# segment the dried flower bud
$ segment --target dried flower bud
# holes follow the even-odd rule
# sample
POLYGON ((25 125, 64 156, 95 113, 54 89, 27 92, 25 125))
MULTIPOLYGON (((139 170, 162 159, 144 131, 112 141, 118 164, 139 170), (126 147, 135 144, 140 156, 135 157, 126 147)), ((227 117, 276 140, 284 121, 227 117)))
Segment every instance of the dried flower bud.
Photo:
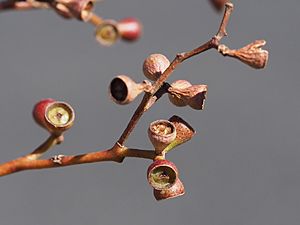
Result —
POLYGON ((223 10, 223 9, 225 5, 227 1, 228 3, 228 0, 210 0, 210 2, 216 11, 221 12, 219 11, 223 10))
POLYGON ((194 109, 199 110, 203 110, 207 92, 207 85, 192 85, 192 86, 182 89, 174 88, 173 86, 169 87, 168 91, 170 95, 175 96, 172 98, 175 98, 180 99, 180 100, 194 109))
MULTIPOLYGON (((182 107, 187 105, 187 102, 182 99, 180 95, 173 95, 169 93, 168 95, 170 102, 179 107, 182 107)), ((189 82, 185 80, 178 80, 174 82, 171 85, 173 88, 183 90, 181 89, 185 89, 193 85, 189 82)))
POLYGON ((143 64, 143 72, 145 76, 149 79, 154 81, 158 79, 165 70, 169 67, 170 63, 170 61, 164 55, 160 54, 152 54, 146 58, 143 64))
POLYGON ((170 188, 175 184, 178 179, 178 171, 174 163, 171 162, 167 160, 156 160, 148 167, 147 174, 147 178, 149 183, 154 189, 159 190, 165 190, 170 188))
POLYGON ((138 84, 129 77, 125 75, 119 75, 111 81, 109 88, 109 93, 113 101, 119 104, 123 105, 131 103, 138 95, 144 91, 149 89, 149 85, 152 86, 146 81, 138 84))
POLYGON ((186 193, 185 192, 184 186, 180 179, 178 178, 176 182, 172 187, 168 189, 160 190, 153 189, 154 196, 157 201, 169 199, 181 196, 186 193))
POLYGON ((228 48, 228 47, 224 45, 220 45, 218 49, 218 50, 222 55, 236 58, 248 65, 256 69, 261 69, 265 67, 268 61, 268 51, 262 49, 262 45, 263 47, 266 43, 266 40, 257 40, 252 43, 251 43, 240 49, 236 50, 232 50, 228 48))
POLYGON ((117 26, 120 33, 121 38, 126 41, 134 41, 138 39, 141 36, 142 32, 142 26, 140 22, 135 18, 124 18, 118 22, 117 26))
POLYGON ((166 148, 165 147, 163 152, 166 153, 176 147, 190 140, 196 133, 196 131, 192 128, 193 127, 184 120, 180 117, 175 115, 168 120, 175 126, 176 132, 176 137, 166 148))
POLYGON ((161 154, 165 147, 167 147, 176 137, 176 129, 173 123, 172 123, 167 120, 156 120, 150 124, 148 131, 148 135, 150 140, 154 147, 157 154, 161 154))
POLYGON ((97 27, 95 31, 95 36, 97 41, 101 44, 105 46, 110 46, 114 44, 119 38, 120 36, 117 26, 117 22, 112 20, 106 20, 98 26, 97 27))

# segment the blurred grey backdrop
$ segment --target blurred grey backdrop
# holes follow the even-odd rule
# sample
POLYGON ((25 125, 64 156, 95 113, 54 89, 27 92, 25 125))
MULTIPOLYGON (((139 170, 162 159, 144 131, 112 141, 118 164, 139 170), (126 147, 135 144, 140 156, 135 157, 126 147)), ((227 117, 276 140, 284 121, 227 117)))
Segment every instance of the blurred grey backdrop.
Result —
MULTIPOLYGON (((174 114, 181 116, 193 125, 198 133, 191 141, 169 154, 168 158, 177 164, 187 192, 183 197, 156 203, 146 179, 146 170, 151 161, 126 159, 123 164, 105 163, 75 166, 61 169, 22 172, 0 178, 0 225, 81 225, 85 224, 122 225, 184 224, 195 225, 299 225, 300 219, 300 126, 299 119, 300 111, 299 38, 300 4, 298 0, 283 1, 263 0, 235 1, 235 9, 228 28, 229 36, 223 42, 233 48, 239 48, 257 39, 266 39, 270 55, 268 67, 263 70, 255 70, 233 59, 223 57, 213 50, 185 61, 168 80, 187 79, 193 83, 206 83, 209 87, 205 111, 195 111, 190 108, 176 108, 164 97, 144 116, 129 141, 127 145, 147 149, 152 148, 145 131, 152 120, 167 118, 174 114)), ((68 102, 75 108, 77 115, 75 126, 65 134, 65 142, 49 152, 48 157, 57 154, 76 154, 110 147, 119 136, 139 102, 140 98, 130 105, 124 106, 115 105, 108 97, 107 88, 112 78, 119 74, 127 74, 137 81, 144 80, 141 69, 144 58, 151 53, 160 52, 172 59, 176 53, 189 50, 208 40, 217 30, 221 17, 214 12, 207 1, 191 0, 182 1, 176 0, 107 0, 97 4, 96 12, 106 18, 120 19, 129 16, 138 17, 144 24, 144 35, 137 43, 129 44, 120 42, 110 48, 100 46, 94 39, 92 26, 76 21, 65 21, 51 11, 4 12, 0 14, 0 123, 1 163, 29 152, 47 138, 47 133, 33 122, 31 115, 33 105, 42 98, 50 97, 68 102)))

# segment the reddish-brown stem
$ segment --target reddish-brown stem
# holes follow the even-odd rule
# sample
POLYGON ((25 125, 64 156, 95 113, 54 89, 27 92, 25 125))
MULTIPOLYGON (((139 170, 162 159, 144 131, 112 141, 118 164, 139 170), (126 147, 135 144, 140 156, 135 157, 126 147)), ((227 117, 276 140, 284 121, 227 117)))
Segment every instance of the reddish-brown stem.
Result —
POLYGON ((50 137, 43 143, 38 147, 31 153, 27 155, 23 156, 11 161, 4 163, 1 165, 0 166, 0 176, 6 175, 14 172, 18 171, 20 166, 23 162, 31 162, 38 159, 39 158, 48 150, 57 144, 61 143, 63 140, 63 136, 60 136, 50 135, 50 137))
POLYGON ((26 156, 25 157, 29 160, 35 160, 39 158, 47 151, 51 148, 58 144, 60 144, 63 140, 64 139, 63 135, 59 136, 54 135, 50 135, 50 136, 47 140, 31 153, 26 156))
MULTIPOLYGON (((105 161, 122 162, 124 158, 129 157, 133 157, 140 158, 149 159, 153 160, 156 156, 154 150, 148 150, 134 149, 122 147, 116 145, 110 149, 101 151, 88 153, 74 156, 67 156, 61 155, 55 156, 49 159, 38 159, 38 157, 32 157, 32 154, 22 157, 16 159, 5 163, 0 166, 0 176, 3 176, 21 171, 28 170, 33 170, 40 169, 61 167, 74 165, 81 164, 92 163, 105 161)), ((44 150, 55 142, 52 136, 36 150, 34 151, 35 153, 40 152, 44 150)))
POLYGON ((126 140, 133 130, 146 109, 147 108, 145 108, 147 104, 152 97, 153 96, 149 93, 145 93, 143 98, 141 102, 131 118, 126 128, 123 132, 117 143, 122 146, 123 146, 126 140))
POLYGON ((95 26, 99 26, 102 22, 103 24, 103 19, 97 15, 93 13, 92 14, 87 22, 88 22, 95 26))
POLYGON ((215 38, 219 41, 225 36, 227 36, 227 33, 226 28, 230 18, 232 12, 234 8, 234 6, 231 2, 227 2, 225 5, 225 10, 223 18, 217 34, 216 34, 215 38))
POLYGON ((154 102, 153 98, 157 91, 161 88, 163 84, 174 71, 177 67, 180 64, 184 61, 192 57, 208 50, 212 48, 218 48, 220 40, 226 35, 226 28, 229 21, 230 16, 233 10, 233 4, 229 2, 226 5, 223 18, 220 25, 218 32, 213 38, 199 47, 196 48, 188 52, 178 54, 168 67, 159 78, 160 79, 156 80, 150 93, 145 93, 145 94, 140 104, 134 113, 127 126, 120 137, 117 143, 122 146, 125 142, 135 127, 139 120, 142 116, 144 112, 145 112, 152 106, 151 102, 154 102))

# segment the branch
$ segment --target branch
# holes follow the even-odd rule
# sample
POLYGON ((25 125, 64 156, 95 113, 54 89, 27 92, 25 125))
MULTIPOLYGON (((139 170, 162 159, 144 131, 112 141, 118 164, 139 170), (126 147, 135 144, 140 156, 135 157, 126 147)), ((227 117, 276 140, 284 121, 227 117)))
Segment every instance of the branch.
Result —
POLYGON ((227 33, 226 28, 229 21, 231 15, 234 8, 234 6, 231 2, 227 2, 225 5, 226 9, 225 7, 225 12, 220 26, 218 32, 215 36, 215 38, 219 41, 225 36, 227 36, 227 33))
MULTIPOLYGON (((228 49, 227 47, 220 44, 221 39, 227 35, 226 29, 233 10, 233 4, 229 2, 226 5, 223 17, 216 35, 212 37, 209 41, 190 51, 177 54, 166 70, 161 75, 145 93, 143 98, 130 120, 127 126, 116 143, 112 148, 105 150, 78 155, 69 155, 71 156, 59 155, 55 156, 49 159, 39 159, 45 152, 54 146, 61 143, 64 140, 62 135, 57 136, 53 134, 41 145, 31 153, 27 155, 5 163, 0 166, 0 176, 6 175, 21 171, 38 169, 62 167, 80 164, 92 163, 106 161, 111 161, 121 163, 127 157, 134 157, 154 160, 158 158, 163 159, 165 158, 165 154, 158 154, 152 150, 145 150, 129 148, 125 147, 124 144, 144 113, 165 93, 167 93, 170 86, 166 81, 168 78, 182 62, 194 56, 202 53, 213 48, 216 49, 224 55, 235 57, 239 57, 243 61, 258 69, 261 63, 266 61, 253 59, 257 54, 264 55, 260 59, 268 58, 265 52, 259 48, 266 42, 258 41, 253 43, 237 51, 228 49), (247 52, 243 53, 246 48, 247 52), (249 49, 252 51, 249 53, 249 49)), ((90 17, 86 22, 96 25, 102 24, 103 19, 92 13, 90 17)), ((5 2, 7 5, 2 2, 0 6, 0 10, 11 7, 8 3, 16 5, 18 3, 36 3, 35 0, 29 0, 26 2, 5 2)))
POLYGON ((0 165, 0 176, 6 175, 12 173, 19 171, 19 168, 22 163, 29 162, 36 160, 41 157, 43 153, 44 153, 48 150, 53 147, 57 144, 61 143, 63 140, 63 138, 61 136, 57 137, 59 136, 50 135, 50 137, 43 143, 38 147, 31 153, 27 155, 23 156, 11 161, 4 163, 0 165))
POLYGON ((62 143, 64 139, 64 137, 62 135, 60 136, 51 135, 47 140, 31 153, 26 156, 25 157, 29 160, 35 160, 39 158, 47 151, 51 148, 58 144, 62 143))
POLYGON ((61 143, 61 137, 56 137, 50 136, 43 144, 30 154, 5 163, 0 165, 0 176, 3 176, 21 171, 28 170, 35 170, 40 169, 62 167, 80 164, 92 163, 106 161, 112 161, 121 163, 126 157, 132 157, 148 159, 154 160, 156 156, 154 150, 146 150, 134 149, 123 147, 116 145, 110 149, 78 155, 72 156, 58 155, 53 157, 49 159, 38 159, 41 155, 56 144, 61 143))
POLYGON ((91 13, 91 15, 87 22, 88 22, 95 26, 99 26, 102 22, 103 23, 104 20, 100 17, 97 15, 93 13, 91 13))
POLYGON ((156 92, 158 92, 164 83, 168 78, 182 62, 194 56, 204 52, 213 48, 218 49, 219 43, 222 38, 226 35, 226 28, 230 17, 233 10, 233 4, 229 2, 225 5, 224 15, 222 20, 217 34, 207 42, 200 46, 188 52, 180 53, 174 59, 169 66, 155 82, 152 89, 150 93, 145 93, 145 94, 140 104, 134 113, 127 126, 117 142, 119 145, 123 146, 125 142, 135 127, 139 120, 142 116, 153 104, 156 92))

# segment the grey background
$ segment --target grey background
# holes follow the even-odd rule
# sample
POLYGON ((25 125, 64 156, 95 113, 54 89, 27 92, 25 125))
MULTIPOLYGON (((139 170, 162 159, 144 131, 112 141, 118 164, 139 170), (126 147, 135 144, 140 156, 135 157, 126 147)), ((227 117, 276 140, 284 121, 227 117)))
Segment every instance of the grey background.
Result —
MULTIPOLYGON (((154 120, 169 117, 174 114, 180 115, 193 125, 197 132, 196 137, 167 156, 179 167, 181 176, 186 188, 186 193, 183 197, 167 201, 156 202, 144 175, 151 161, 131 159, 126 159, 123 164, 109 163, 76 166, 60 169, 23 172, 0 178, 0 225, 77 225, 90 224, 117 225, 187 224, 224 225, 300 225, 300 160, 299 115, 300 111, 299 92, 299 17, 300 4, 298 0, 282 1, 264 0, 234 1, 236 7, 228 28, 230 36, 223 41, 233 48, 238 48, 257 39, 267 39, 270 58, 267 68, 263 70, 255 70, 233 59, 225 58, 213 51, 194 57, 180 66, 168 81, 187 79, 193 83, 206 83, 209 87, 205 111, 195 111, 190 108, 176 108, 169 103, 167 98, 163 98, 144 116, 127 145, 147 149, 151 148, 146 131, 148 124, 154 120)), ((191 0, 153 0, 149 1, 131 0, 108 0, 97 5, 96 12, 106 18, 120 19, 129 16, 138 17, 144 24, 144 34, 141 40, 134 44, 119 43, 110 48, 100 47, 94 39, 92 26, 76 21, 65 21, 50 11, 8 12, 0 14, 0 127, 1 163, 31 151, 47 137, 47 133, 35 124, 31 117, 32 106, 40 99, 50 97, 69 102, 75 108, 77 117, 75 125, 65 136, 65 142, 51 150, 47 157, 57 154, 76 154, 110 147, 122 132, 140 99, 127 106, 114 105, 107 96, 107 87, 112 78, 119 74, 127 74, 137 81, 144 80, 141 69, 142 61, 151 53, 160 52, 172 59, 177 52, 186 51, 208 40, 216 31, 221 17, 215 14, 207 1, 191 0)))

